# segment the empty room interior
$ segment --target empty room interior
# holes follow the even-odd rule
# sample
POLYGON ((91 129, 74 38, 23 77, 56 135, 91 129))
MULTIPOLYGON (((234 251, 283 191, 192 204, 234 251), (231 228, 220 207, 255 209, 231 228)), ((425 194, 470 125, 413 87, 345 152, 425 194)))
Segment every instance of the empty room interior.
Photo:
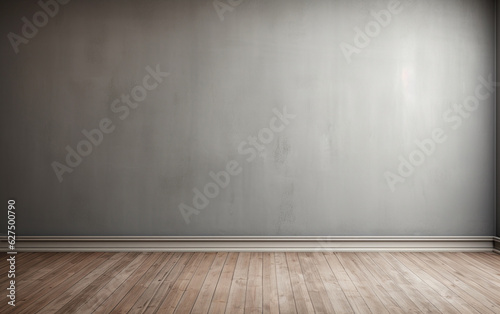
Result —
POLYGON ((497 85, 500 4, 495 0, 8 0, 0 2, 0 99, 1 103, 0 212, 0 313, 485 313, 500 313, 500 216, 498 203, 497 85))

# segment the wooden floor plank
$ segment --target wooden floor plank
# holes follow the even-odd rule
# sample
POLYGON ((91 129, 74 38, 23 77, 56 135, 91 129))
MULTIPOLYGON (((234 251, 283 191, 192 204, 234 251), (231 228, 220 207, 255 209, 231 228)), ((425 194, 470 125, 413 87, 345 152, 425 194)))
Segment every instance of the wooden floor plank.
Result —
POLYGON ((464 300, 437 279, 433 277, 429 274, 429 270, 420 266, 413 261, 410 257, 404 253, 395 253, 393 254, 397 259, 401 261, 418 276, 434 289, 435 293, 439 294, 441 297, 451 301, 452 305, 455 307, 457 312, 462 313, 479 313, 470 305, 464 300))
POLYGON ((163 299, 164 295, 168 292, 171 286, 190 259, 194 255, 191 253, 175 253, 172 258, 172 262, 167 264, 155 277, 151 284, 147 288, 137 300, 127 313, 136 314, 145 312, 149 307, 152 313, 163 299))
POLYGON ((224 265, 222 272, 217 284, 208 313, 215 314, 220 313, 224 313, 229 295, 232 279, 239 255, 239 253, 233 253, 229 253, 224 265))
POLYGON ((334 310, 327 292, 325 287, 318 272, 311 253, 302 253, 299 258, 301 266, 301 270, 304 275, 305 283, 308 289, 309 295, 312 301, 315 312, 320 313, 333 313, 334 310))
POLYGON ((262 301, 262 253, 256 252, 251 253, 248 274, 248 278, 246 292, 244 313, 262 313, 263 310, 262 301))
POLYGON ((86 254, 82 253, 64 253, 61 258, 55 260, 41 269, 37 270, 37 272, 31 275, 27 276, 20 276, 17 282, 19 286, 24 286, 24 290, 29 293, 30 290, 33 286, 36 291, 38 285, 37 281, 43 278, 48 277, 52 275, 60 269, 65 268, 65 265, 73 261, 74 258, 80 258, 86 254))
MULTIPOLYGON (((406 312, 417 313, 421 311, 416 304, 408 297, 386 272, 370 258, 370 253, 354 253, 354 256, 361 262, 361 266, 370 273, 379 286, 387 292, 388 296, 393 299, 396 303, 396 307, 399 308, 405 309, 406 312)), ((386 300, 389 299, 385 297, 382 299, 386 300)))
MULTIPOLYGON (((46 265, 45 263, 50 263, 50 258, 60 258, 62 254, 52 253, 32 253, 29 255, 24 255, 27 253, 19 253, 15 255, 16 263, 16 275, 20 278, 26 277, 30 277, 33 272, 34 274, 37 270, 46 265)), ((10 280, 5 276, 0 279, 0 284, 4 285, 10 280)), ((6 273, 7 267, 7 263, 4 263, 5 267, 1 271, 6 273)), ((7 254, 5 254, 2 260, 7 260, 7 254)))
POLYGON ((467 310, 461 310, 462 312, 470 310, 471 311, 475 311, 481 313, 492 313, 489 308, 490 302, 483 304, 477 298, 479 295, 475 293, 474 287, 463 283, 457 275, 456 277, 457 271, 442 262, 441 267, 438 272, 435 269, 440 262, 439 260, 431 261, 425 253, 416 255, 409 253, 404 254, 418 266, 424 269, 431 276, 445 286, 457 296, 463 300, 463 304, 459 304, 456 306, 463 306, 467 310))
POLYGON ((170 271, 166 277, 162 280, 160 285, 153 291, 148 292, 148 295, 143 295, 134 306, 129 313, 155 313, 158 308, 162 303, 165 298, 171 290, 173 286, 179 277, 183 272, 185 268, 198 261, 200 256, 199 254, 190 253, 186 254, 183 254, 179 260, 176 264, 170 271), (151 292, 154 294, 150 295, 151 292))
MULTIPOLYGON (((19 269, 18 277, 16 313, 223 313, 443 313, 500 313, 500 255, 489 253, 409 253, 317 253, 270 252, 224 253, 91 253, 21 253, 17 256, 19 269)), ((0 313, 10 313, 12 309, 6 301, 0 305, 0 313)), ((7 277, 8 266, 2 265, 0 276, 7 277)))
MULTIPOLYGON (((182 297, 185 291, 191 280, 196 273, 199 266, 202 261, 206 264, 209 262, 209 258, 206 253, 194 253, 193 257, 186 265, 168 292, 160 305, 155 309, 154 313, 170 313, 174 311, 182 297)), ((150 313, 149 309, 146 313, 150 313)))
MULTIPOLYGON (((48 304, 57 298, 68 298, 69 293, 71 293, 71 288, 81 280, 91 275, 90 274, 97 272, 98 267, 102 268, 104 263, 105 263, 104 267, 111 264, 115 261, 121 258, 124 254, 119 255, 112 253, 106 253, 99 255, 101 253, 93 253, 96 257, 82 267, 72 276, 53 288, 43 292, 40 294, 36 294, 30 297, 26 302, 19 304, 18 313, 33 313, 38 310, 44 308, 48 304)), ((50 283, 47 283, 48 286, 54 286, 50 283)))
POLYGON ((244 313, 244 308, 246 296, 246 291, 248 276, 248 272, 250 260, 250 253, 240 253, 237 261, 232 280, 225 312, 229 314, 244 313))
MULTIPOLYGON (((16 263, 16 278, 19 279, 28 278, 26 279, 32 278, 32 279, 40 277, 36 274, 39 271, 58 260, 58 259, 63 258, 63 254, 51 253, 39 253, 40 255, 35 257, 34 259, 29 261, 24 266, 21 260, 19 264, 16 263)), ((2 276, 0 279, 0 283, 3 287, 10 279, 6 276, 2 276)))
POLYGON ((198 297, 195 302, 191 311, 192 314, 203 313, 208 313, 219 279, 223 270, 224 265, 229 254, 223 252, 219 252, 215 258, 215 259, 200 290, 198 297))
POLYGON ((431 257, 441 260, 448 268, 452 267, 458 271, 457 275, 463 276, 462 272, 466 272, 468 279, 472 279, 478 284, 492 291, 500 291, 500 281, 497 280, 496 274, 497 270, 490 269, 489 271, 487 267, 478 267, 458 257, 457 257, 455 253, 442 253, 438 254, 436 253, 431 257))
POLYGON ((131 261, 136 254, 128 253, 124 254, 115 254, 96 268, 89 273, 83 278, 73 285, 66 290, 66 293, 59 295, 44 307, 42 312, 53 313, 55 312, 64 306, 74 298, 84 291, 103 275, 103 274, 116 267, 121 267, 123 263, 127 263, 131 261))
POLYGON ((500 288, 490 284, 490 282, 485 278, 473 274, 471 268, 467 268, 463 263, 457 263, 451 259, 443 257, 443 254, 432 253, 428 255, 421 254, 423 255, 413 256, 416 259, 425 259, 428 265, 432 265, 435 267, 440 266, 440 270, 439 274, 441 275, 449 273, 452 277, 455 284, 461 284, 466 293, 470 294, 476 292, 490 298, 497 307, 500 307, 500 301, 499 297, 500 288), (464 284, 466 280, 467 284, 464 284))
POLYGON ((119 303, 117 304, 113 310, 113 313, 128 313, 141 296, 151 287, 152 287, 160 281, 163 276, 176 262, 180 256, 179 252, 175 256, 175 258, 173 253, 158 253, 159 257, 157 261, 150 267, 144 275, 133 287, 119 303))
MULTIPOLYGON (((58 269, 42 278, 38 279, 38 283, 34 283, 33 291, 27 292, 31 290, 29 287, 24 288, 32 300, 18 299, 16 309, 19 313, 31 304, 36 303, 39 307, 43 303, 42 299, 48 295, 52 295, 55 289, 61 292, 66 291, 59 288, 62 286, 68 287, 68 282, 74 283, 91 269, 85 267, 94 261, 103 257, 106 259, 110 256, 103 253, 84 253, 84 256, 76 256, 74 260, 70 261, 64 268, 58 269), (80 272, 80 277, 77 276, 80 272)), ((4 308, 0 308, 0 312, 3 312, 4 308)), ((98 266, 95 263, 93 269, 98 266)))
POLYGON ((293 291, 292 289, 290 276, 285 254, 286 253, 274 253, 275 261, 276 265, 277 287, 278 293, 279 309, 281 313, 297 313, 293 291))
POLYGON ((488 279, 496 282, 500 282, 500 253, 499 258, 495 261, 496 260, 489 261, 488 258, 483 259, 484 254, 480 254, 472 255, 465 253, 456 253, 456 256, 460 258, 464 262, 474 267, 484 270, 488 275, 488 279))
MULTIPOLYGON (((22 270, 27 270, 31 268, 35 264, 37 263, 32 260, 40 257, 40 253, 30 252, 20 252, 14 255, 16 260, 16 273, 20 275, 22 274, 22 270)), ((1 263, 0 274, 7 273, 10 266, 9 263, 1 263)), ((11 280, 5 276, 0 279, 0 286, 11 280)), ((1 260, 4 261, 11 256, 5 253, 1 253, 0 256, 1 260)))
POLYGON ((323 254, 318 252, 314 252, 312 256, 322 282, 325 287, 335 312, 336 313, 353 313, 353 310, 344 292, 335 275, 332 271, 330 267, 323 254))
POLYGON ((58 309, 56 313, 60 314, 67 313, 76 313, 78 308, 98 292, 102 287, 106 286, 109 282, 114 280, 123 270, 127 271, 131 265, 135 266, 140 261, 142 257, 140 253, 133 253, 126 256, 111 267, 107 271, 103 273, 91 283, 87 286, 81 291, 77 294, 68 302, 58 309))
POLYGON ((387 303, 385 303, 379 299, 377 292, 378 288, 370 281, 365 278, 364 274, 359 268, 351 259, 349 255, 354 253, 335 253, 335 255, 339 260, 362 296, 369 308, 371 312, 376 313, 389 313, 387 307, 392 306, 393 300, 387 300, 387 303))
POLYGON ((332 271, 338 279, 339 284, 342 289, 355 313, 371 313, 371 311, 355 285, 349 276, 344 267, 340 262, 335 254, 330 252, 327 252, 322 254, 327 261, 332 271))
POLYGON ((160 313, 173 313, 174 311, 181 314, 184 313, 190 313, 197 299, 202 286, 206 279, 208 273, 213 264, 216 257, 216 253, 205 253, 204 257, 186 288, 176 308, 173 306, 173 302, 169 309, 160 311, 160 313))
POLYGON ((401 304, 399 304, 393 295, 397 295, 396 291, 389 291, 394 287, 380 279, 375 269, 371 267, 367 268, 355 253, 342 253, 342 256, 345 262, 350 263, 350 266, 359 277, 356 279, 363 277, 371 286, 374 293, 383 304, 389 313, 402 313, 403 308, 405 312, 412 313, 419 312, 416 306, 408 299, 406 295, 400 295, 400 300, 401 304))
POLYGON ((22 287, 24 292, 31 295, 43 288, 48 280, 56 282, 63 280, 67 277, 72 275, 77 267, 76 265, 83 260, 91 254, 87 253, 81 253, 79 254, 70 254, 66 255, 63 259, 60 259, 50 267, 44 269, 45 271, 40 271, 35 278, 35 276, 29 279, 23 278, 17 281, 18 287, 22 287))
POLYGON ((285 253, 285 254, 290 275, 290 280, 292 288, 295 301, 296 307, 298 313, 313 313, 314 309, 308 290, 301 267, 300 260, 299 262, 298 254, 293 252, 285 253))
MULTIPOLYGON (((429 257, 424 254, 420 254, 412 258, 419 259, 428 266, 426 268, 429 273, 448 287, 463 299, 465 300, 477 310, 482 313, 493 313, 500 312, 500 307, 498 301, 496 305, 490 301, 488 297, 481 293, 485 291, 481 287, 474 283, 466 283, 454 274, 456 270, 452 269, 447 269, 447 266, 437 261, 431 256, 429 257), (435 271, 435 269, 439 269, 439 271, 435 271)), ((426 266, 421 264, 421 268, 426 266)), ((490 299, 494 302, 496 299, 490 299)))
POLYGON ((383 299, 383 304, 389 313, 400 313, 400 307, 392 296, 388 293, 386 289, 375 276, 371 269, 367 269, 359 259, 356 253, 351 252, 349 253, 339 253, 340 258, 342 262, 346 264, 356 274, 356 278, 357 282, 361 282, 368 283, 372 289, 374 295, 378 297, 378 300, 382 301, 383 299))
POLYGON ((275 263, 274 254, 269 252, 264 252, 263 255, 263 294, 263 313, 269 314, 272 313, 279 313, 279 306, 277 282, 276 273, 276 267, 275 263))
POLYGON ((118 274, 93 296, 89 299, 77 309, 77 312, 84 313, 90 312, 95 313, 110 313, 112 309, 113 309, 144 274, 159 257, 157 254, 147 253, 143 253, 118 274))
POLYGON ((482 252, 484 253, 461 253, 469 256, 473 255, 475 260, 480 261, 481 261, 483 265, 489 265, 494 268, 497 269, 499 268, 500 260, 500 254, 496 253, 486 252, 482 252))
POLYGON ((454 313, 459 312, 451 303, 447 298, 443 298, 428 284, 416 274, 403 262, 395 258, 393 253, 378 253, 392 266, 407 280, 422 293, 424 297, 436 307, 442 313, 454 313))
POLYGON ((379 265, 392 279, 397 286, 400 287, 403 292, 417 305, 421 312, 426 313, 440 313, 439 309, 423 295, 421 291, 411 283, 411 281, 407 278, 395 268, 385 259, 378 253, 371 253, 369 256, 373 263, 379 265))

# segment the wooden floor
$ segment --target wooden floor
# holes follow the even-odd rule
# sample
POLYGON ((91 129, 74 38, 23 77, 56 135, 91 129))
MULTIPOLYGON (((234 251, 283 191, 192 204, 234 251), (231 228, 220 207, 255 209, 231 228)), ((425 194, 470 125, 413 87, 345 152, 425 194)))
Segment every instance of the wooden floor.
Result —
MULTIPOLYGON (((500 255, 492 253, 19 253, 16 258, 16 310, 7 304, 8 299, 4 296, 0 305, 0 313, 249 313, 429 313, 500 313, 500 255)), ((7 255, 2 253, 1 273, 2 291, 7 291, 7 255)))

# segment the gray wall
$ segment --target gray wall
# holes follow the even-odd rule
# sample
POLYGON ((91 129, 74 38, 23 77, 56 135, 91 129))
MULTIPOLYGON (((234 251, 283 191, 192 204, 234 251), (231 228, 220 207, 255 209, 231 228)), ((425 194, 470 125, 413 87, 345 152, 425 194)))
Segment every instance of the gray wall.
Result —
MULTIPOLYGON (((499 142, 500 138, 499 133, 500 130, 497 123, 496 142, 496 146, 497 152, 496 156, 497 160, 496 167, 496 179, 497 187, 496 194, 497 198, 496 211, 496 236, 500 238, 500 194, 498 189, 500 186, 500 154, 500 147, 499 142)), ((500 15, 500 4, 498 0, 495 2, 496 8, 496 49, 497 53, 496 62, 496 68, 497 74, 500 69, 500 64, 498 61, 498 51, 500 51, 500 21, 499 23, 500 15)), ((500 103, 500 99, 496 96, 496 113, 497 121, 500 121, 500 110, 498 110, 500 103)), ((497 82, 498 80, 498 74, 497 76, 497 82)), ((498 86, 497 89, 498 92, 498 86)))
MULTIPOLYGON (((7 36, 11 32, 23 37, 23 15, 30 20, 41 8, 33 1, 5 1, 1 2, 0 80, 2 157, 0 200, 17 199, 17 223, 19 235, 471 235, 492 235, 495 231, 495 133, 494 98, 478 79, 494 74, 494 10, 492 1, 424 0, 390 6, 390 1, 270 0, 221 1, 219 16, 212 1, 73 1, 63 5, 34 36, 26 26, 24 40, 14 36, 14 47, 7 36), (101 121, 109 121, 113 130, 74 168, 65 161, 68 147, 86 152, 84 131, 98 128, 101 121), (146 99, 131 108, 115 99, 141 90, 144 76, 151 86, 146 66, 155 67, 170 74, 148 92, 146 99), (178 206, 193 207, 194 189, 202 190, 206 185, 215 196, 186 224, 178 206), (234 163, 239 163, 227 186, 216 193, 210 172, 218 173, 234 163), (283 127, 273 111, 284 109, 295 116, 283 127), (248 138, 257 135, 259 152, 254 160, 248 138), (377 24, 371 12, 394 10, 377 24), (374 38, 365 41, 354 28, 371 31, 374 38), (52 165, 67 167, 60 183, 52 165), (402 159, 412 159, 417 166, 400 165, 402 159), (349 63, 341 48, 351 50, 349 63), (482 100, 474 103, 477 89, 482 100), (419 149, 418 140, 427 146, 419 149)), ((0 215, 2 227, 7 224, 5 215, 0 215)), ((43 25, 43 14, 37 15, 39 25, 43 25)))

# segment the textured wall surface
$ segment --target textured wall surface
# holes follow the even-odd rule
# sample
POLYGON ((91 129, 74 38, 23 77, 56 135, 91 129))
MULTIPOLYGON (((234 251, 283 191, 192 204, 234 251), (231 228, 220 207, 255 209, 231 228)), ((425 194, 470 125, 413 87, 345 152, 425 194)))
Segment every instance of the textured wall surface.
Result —
MULTIPOLYGON (((500 156, 499 158, 500 147, 499 143, 500 139, 499 133, 500 129, 497 125, 496 141, 497 153, 496 158, 497 156, 496 173, 497 173, 496 180, 497 185, 496 194, 497 198, 496 211, 496 233, 497 237, 500 237, 500 195, 498 187, 500 187, 499 183, 500 179, 500 156)), ((500 4, 497 0, 495 4, 496 4, 496 52, 500 51, 500 24, 499 20, 500 16, 500 4)), ((496 106, 497 108, 496 113, 497 121, 499 121, 500 115, 500 110, 498 110, 500 104, 500 100, 497 95, 496 102, 496 106)), ((498 62, 498 58, 497 56, 496 68, 497 74, 500 69, 500 65, 498 62)), ((498 81, 500 75, 496 75, 498 81)), ((499 87, 497 85, 497 92, 499 87)))
MULTIPOLYGON (((371 1, 292 0, 140 1, 42 1, 42 7, 35 1, 3 1, 0 5, 0 61, 1 139, 0 198, 6 205, 9 197, 17 200, 17 230, 19 235, 410 235, 494 235, 495 229, 495 99, 490 81, 494 76, 495 53, 494 2, 473 0, 371 1)), ((0 223, 5 227, 7 215, 1 214, 0 223)))

